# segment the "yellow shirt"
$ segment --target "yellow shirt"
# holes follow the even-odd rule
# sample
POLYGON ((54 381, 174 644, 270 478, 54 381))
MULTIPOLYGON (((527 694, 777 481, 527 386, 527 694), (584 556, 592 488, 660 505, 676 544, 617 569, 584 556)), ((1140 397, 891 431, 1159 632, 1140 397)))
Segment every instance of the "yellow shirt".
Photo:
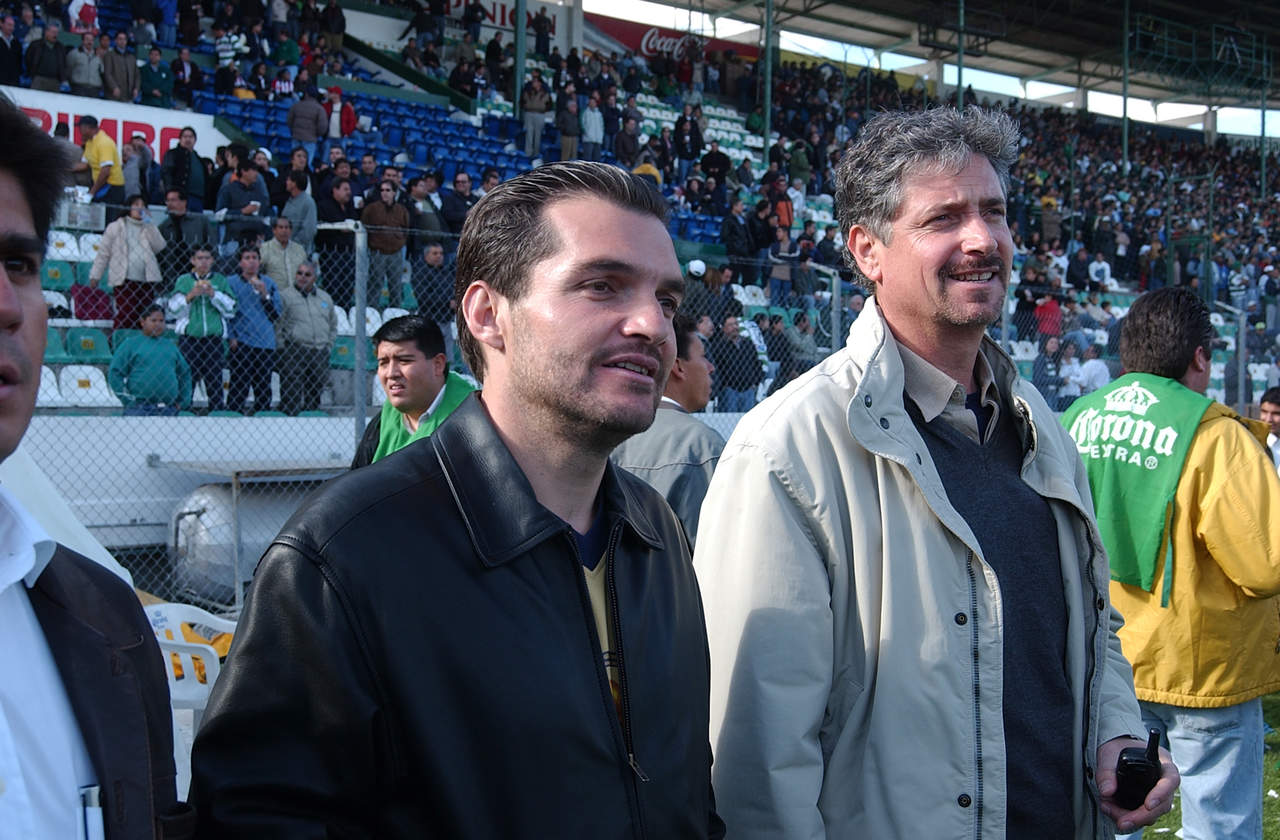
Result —
POLYGON ((90 165, 92 175, 96 182, 101 166, 110 164, 110 173, 105 183, 109 186, 124 186, 125 183, 119 150, 114 141, 103 131, 99 130, 90 140, 85 143, 83 160, 90 165))

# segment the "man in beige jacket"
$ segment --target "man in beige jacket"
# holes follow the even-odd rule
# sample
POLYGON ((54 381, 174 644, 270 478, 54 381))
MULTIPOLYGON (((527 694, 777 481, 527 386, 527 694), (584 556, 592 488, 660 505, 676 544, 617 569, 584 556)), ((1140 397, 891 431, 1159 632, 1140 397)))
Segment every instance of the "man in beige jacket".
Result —
POLYGON ((867 124, 840 166, 837 199, 852 265, 863 286, 876 292, 852 328, 846 345, 748 413, 727 442, 702 510, 695 561, 706 612, 712 669, 711 721, 717 806, 734 838, 1095 838, 1150 823, 1169 810, 1179 775, 1165 754, 1161 778, 1136 810, 1124 810, 1114 802, 1116 759, 1144 730, 1116 631, 1121 621, 1107 601, 1108 564, 1098 536, 1083 465, 1049 407, 985 333, 1004 305, 1013 248, 1006 218, 1007 173, 1019 146, 1016 126, 1004 115, 939 110, 884 114, 867 124))

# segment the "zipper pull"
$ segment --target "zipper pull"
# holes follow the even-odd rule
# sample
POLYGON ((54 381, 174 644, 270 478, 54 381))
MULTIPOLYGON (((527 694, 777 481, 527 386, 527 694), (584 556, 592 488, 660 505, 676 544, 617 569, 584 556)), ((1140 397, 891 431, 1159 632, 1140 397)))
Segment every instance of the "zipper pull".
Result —
POLYGON ((638 764, 633 753, 628 753, 628 758, 630 766, 641 782, 649 782, 650 780, 643 770, 638 764))

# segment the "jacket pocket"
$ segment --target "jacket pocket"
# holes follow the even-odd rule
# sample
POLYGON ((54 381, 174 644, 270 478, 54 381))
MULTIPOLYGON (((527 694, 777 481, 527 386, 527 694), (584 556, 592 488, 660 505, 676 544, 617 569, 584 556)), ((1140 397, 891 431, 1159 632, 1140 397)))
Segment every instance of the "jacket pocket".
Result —
POLYGON ((864 692, 863 684, 852 678, 853 669, 847 666, 836 676, 819 735, 820 742, 825 761, 830 759, 831 753, 849 724, 849 718, 864 692))

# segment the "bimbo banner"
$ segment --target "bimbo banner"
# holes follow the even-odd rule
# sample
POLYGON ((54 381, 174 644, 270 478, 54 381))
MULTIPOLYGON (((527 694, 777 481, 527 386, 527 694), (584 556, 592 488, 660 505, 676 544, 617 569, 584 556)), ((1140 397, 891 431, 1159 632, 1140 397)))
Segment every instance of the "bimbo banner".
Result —
POLYGON ((679 58, 692 42, 702 42, 705 51, 712 52, 734 51, 738 56, 756 60, 759 56, 758 46, 712 38, 671 29, 623 20, 587 12, 583 16, 585 20, 635 53, 648 59, 660 55, 669 55, 679 58))
POLYGON ((23 110, 46 132, 52 133, 58 123, 68 123, 73 141, 80 145, 80 138, 75 124, 80 116, 89 115, 98 119, 100 128, 118 144, 127 142, 135 132, 141 132, 156 159, 162 159, 164 152, 177 143, 182 127, 191 126, 197 133, 196 149, 200 155, 213 159, 217 147, 229 143, 228 138, 215 128, 212 116, 199 113, 152 107, 0 85, 0 91, 23 110))

